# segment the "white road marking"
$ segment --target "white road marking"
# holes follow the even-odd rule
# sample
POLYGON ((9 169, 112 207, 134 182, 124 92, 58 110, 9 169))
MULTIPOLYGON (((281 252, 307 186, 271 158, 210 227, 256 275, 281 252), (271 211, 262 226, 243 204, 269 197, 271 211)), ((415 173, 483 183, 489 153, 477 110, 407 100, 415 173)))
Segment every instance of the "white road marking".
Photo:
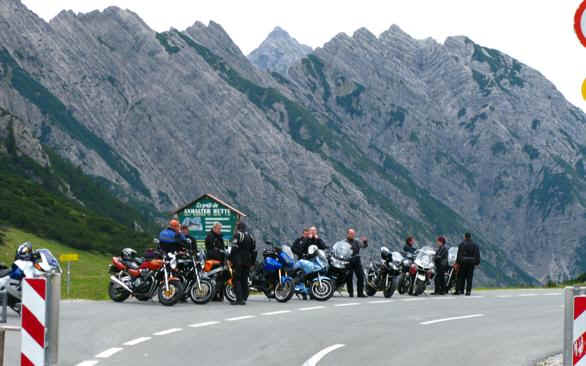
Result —
POLYGON ((473 295, 475 296, 463 296, 466 298, 483 298, 486 296, 473 295))
POLYGON ((188 326, 193 328, 197 328, 214 325, 221 323, 218 321, 210 321, 208 322, 199 323, 188 325, 188 326))
POLYGON ((126 346, 133 346, 147 341, 153 338, 150 337, 141 337, 127 342, 122 345, 126 346))
POLYGON ((453 300, 456 298, 454 297, 435 297, 430 299, 434 300, 453 300))
POLYGON ((245 315, 247 316, 242 316, 230 318, 224 319, 227 321, 235 321, 249 319, 257 317, 253 315, 245 315))
POLYGON ((400 301, 409 302, 419 301, 423 301, 426 299, 420 298, 411 298, 407 299, 403 299, 400 301))
POLYGON ((324 306, 313 306, 315 307, 310 307, 300 308, 297 310, 302 311, 309 311, 314 310, 323 309, 326 307, 324 306))
POLYGON ((154 333, 153 334, 153 335, 158 336, 166 335, 182 331, 182 329, 180 328, 172 328, 170 329, 161 331, 154 333))
POLYGON ((97 364, 98 364, 99 361, 93 360, 86 360, 88 361, 83 361, 77 364, 76 366, 93 366, 97 364))
POLYGON ((108 358, 110 357, 116 353, 123 350, 123 348, 115 347, 104 351, 95 356, 97 358, 108 358))
POLYGON ((497 296, 497 298, 511 298, 514 296, 512 295, 499 295, 501 296, 497 296))
POLYGON ((369 304, 377 304, 390 303, 393 301, 391 300, 378 300, 376 301, 369 301, 369 304))
POLYGON ((334 305, 335 307, 339 307, 354 306, 359 305, 361 304, 356 302, 354 303, 350 303, 338 304, 334 305))
POLYGON ((559 296, 563 294, 561 293, 545 293, 547 294, 542 294, 542 296, 559 296))
POLYGON ((456 320, 460 320, 473 318, 484 317, 484 314, 471 314, 473 315, 468 315, 464 316, 454 317, 439 319, 423 322, 419 323, 422 325, 429 325, 444 322, 456 320))
POLYGON ((534 297, 539 295, 537 294, 521 294, 517 296, 521 297, 534 297))
POLYGON ((304 362, 302 366, 313 366, 317 365, 318 362, 329 353, 335 350, 345 346, 346 345, 340 344, 335 344, 324 349, 312 356, 311 358, 304 362))
POLYGON ((289 313, 292 311, 290 310, 280 310, 282 311, 278 311, 262 313, 261 315, 265 316, 276 315, 289 313))

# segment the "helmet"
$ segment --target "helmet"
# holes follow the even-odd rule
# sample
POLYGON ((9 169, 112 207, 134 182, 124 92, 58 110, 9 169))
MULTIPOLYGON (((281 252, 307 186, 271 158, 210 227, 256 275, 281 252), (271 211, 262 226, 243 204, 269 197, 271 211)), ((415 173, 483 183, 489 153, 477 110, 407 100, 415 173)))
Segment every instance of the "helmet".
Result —
POLYGON ((308 253, 310 256, 316 254, 317 250, 318 252, 318 247, 315 245, 310 245, 308 249, 308 253))
POLYGON ((28 241, 23 243, 17 248, 16 255, 16 259, 25 260, 30 260, 32 257, 32 244, 28 241))
POLYGON ((385 260, 390 260, 391 258, 391 254, 390 250, 386 247, 382 246, 380 250, 381 252, 381 258, 385 260))
POLYGON ((179 221, 175 219, 171 219, 169 223, 169 227, 177 231, 179 231, 181 227, 179 221))
POLYGON ((124 248, 123 250, 122 248, 121 254, 122 258, 126 260, 132 260, 136 258, 137 254, 137 253, 134 249, 128 248, 124 248))

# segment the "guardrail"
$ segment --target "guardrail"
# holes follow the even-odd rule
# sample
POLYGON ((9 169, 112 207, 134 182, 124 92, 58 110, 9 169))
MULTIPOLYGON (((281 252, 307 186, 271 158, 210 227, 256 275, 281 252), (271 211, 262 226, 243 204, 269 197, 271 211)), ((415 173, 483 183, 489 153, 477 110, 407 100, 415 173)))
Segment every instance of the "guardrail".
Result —
POLYGON ((10 325, 0 325, 0 366, 4 366, 5 344, 5 340, 6 332, 11 331, 18 332, 22 329, 18 326, 10 325))

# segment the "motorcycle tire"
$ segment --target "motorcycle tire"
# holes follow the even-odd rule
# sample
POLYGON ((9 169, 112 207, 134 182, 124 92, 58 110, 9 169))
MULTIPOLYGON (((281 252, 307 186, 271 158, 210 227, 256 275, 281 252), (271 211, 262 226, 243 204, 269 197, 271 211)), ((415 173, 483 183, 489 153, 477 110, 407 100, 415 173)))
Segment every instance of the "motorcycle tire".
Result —
POLYGON ((279 282, 275 287, 274 294, 274 298, 279 302, 284 303, 290 300, 294 293, 295 288, 293 280, 289 279, 283 283, 279 282))
POLYGON ((422 294, 425 290, 426 286, 425 282, 417 280, 416 281, 414 285, 414 293, 413 291, 414 296, 418 296, 422 294))
POLYGON ((110 282, 109 284, 108 291, 109 297, 115 302, 124 302, 130 295, 130 293, 126 290, 117 284, 113 283, 115 282, 110 282))
POLYGON ((224 297, 231 303, 235 303, 237 300, 234 288, 232 284, 228 283, 227 283, 224 288, 224 297))
POLYGON ((367 284, 365 287, 365 291, 368 297, 369 296, 374 296, 376 294, 377 290, 378 289, 374 288, 367 284))
POLYGON ((395 292, 397 288, 398 284, 398 278, 391 278, 391 279, 389 282, 389 286, 383 290, 383 294, 385 298, 391 298, 395 292))
POLYGON ((184 290, 182 282, 179 280, 172 280, 168 282, 169 289, 167 291, 165 288, 165 283, 161 284, 158 290, 158 298, 160 303, 165 306, 173 306, 183 298, 184 294, 184 290))
POLYGON ((189 295, 192 301, 196 304, 200 304, 200 305, 208 303, 214 296, 216 291, 213 282, 206 279, 200 279, 199 284, 196 282, 193 284, 189 292, 189 295))
POLYGON ((408 284, 407 277, 404 273, 399 276, 399 281, 398 290, 399 294, 403 295, 403 294, 407 293, 408 289, 408 284))
POLYGON ((316 280, 311 283, 310 289, 310 293, 313 299, 320 301, 326 301, 330 299, 333 295, 335 290, 335 285, 331 280, 323 279, 322 278, 320 286, 320 281, 316 280))

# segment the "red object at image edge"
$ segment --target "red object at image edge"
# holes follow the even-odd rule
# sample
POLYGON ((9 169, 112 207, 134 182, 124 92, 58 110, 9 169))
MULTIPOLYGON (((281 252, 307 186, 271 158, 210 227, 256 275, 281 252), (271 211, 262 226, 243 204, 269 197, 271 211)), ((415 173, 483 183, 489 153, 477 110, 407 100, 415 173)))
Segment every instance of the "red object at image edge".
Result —
POLYGON ((578 9, 575 14, 574 21, 574 29, 577 36, 583 46, 586 47, 586 37, 584 34, 584 32, 581 27, 582 16, 586 10, 586 0, 584 1, 583 1, 578 9))

